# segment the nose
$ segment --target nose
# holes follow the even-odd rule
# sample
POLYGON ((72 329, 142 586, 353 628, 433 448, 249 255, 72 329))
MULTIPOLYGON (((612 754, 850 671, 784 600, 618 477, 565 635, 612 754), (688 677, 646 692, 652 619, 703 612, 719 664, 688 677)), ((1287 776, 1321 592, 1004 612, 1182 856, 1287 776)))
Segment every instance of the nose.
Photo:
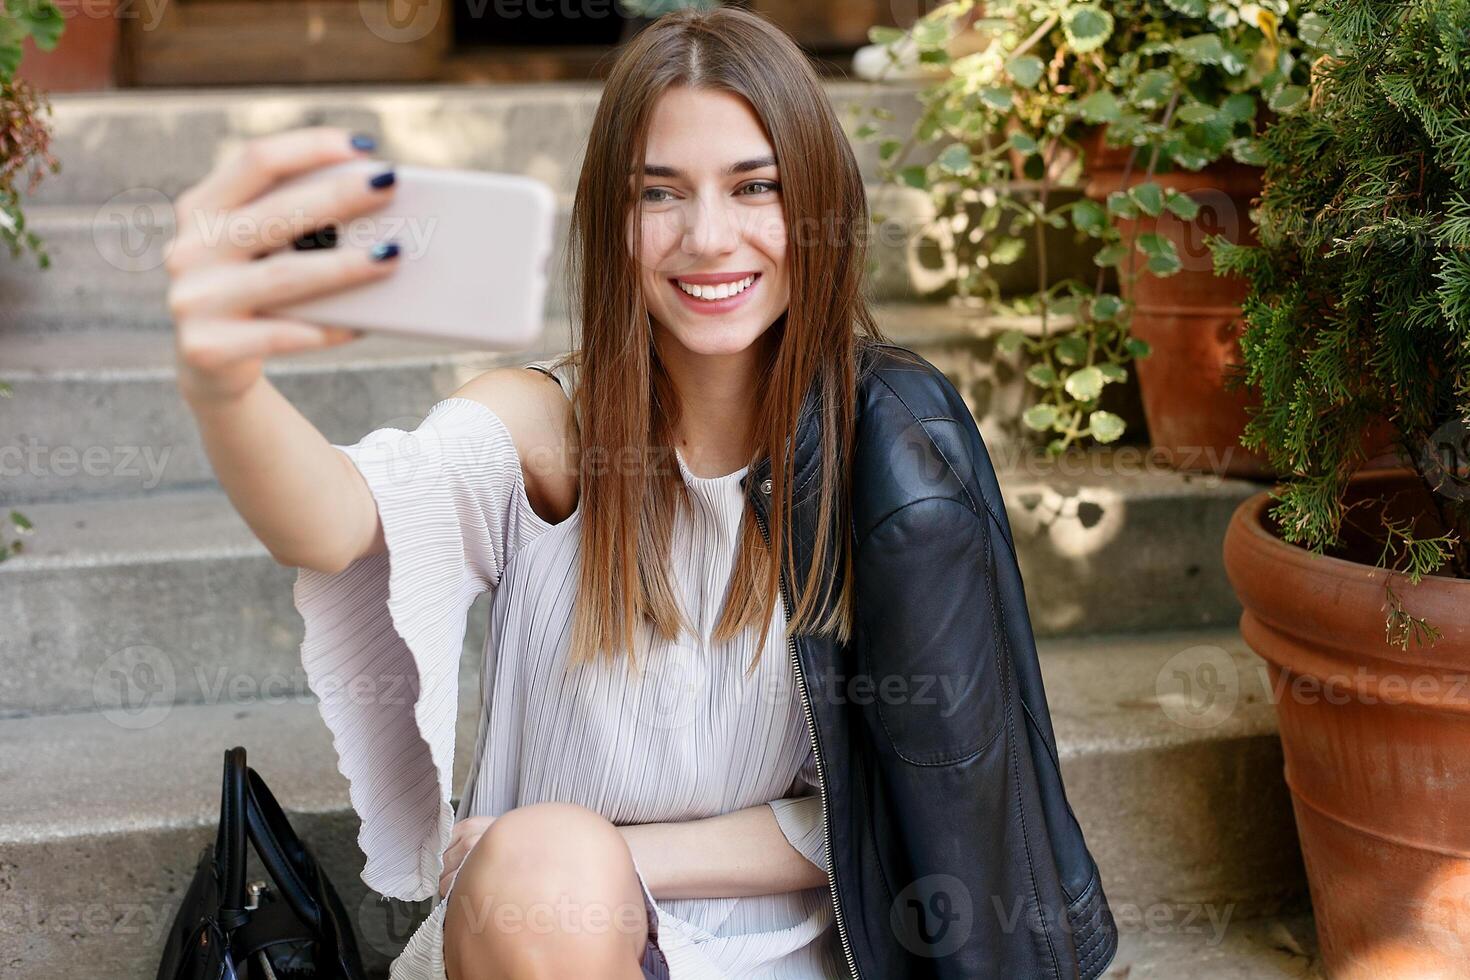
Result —
POLYGON ((681 247, 685 253, 695 257, 726 254, 738 247, 741 231, 734 209, 721 198, 713 201, 705 197, 699 197, 694 202, 686 219, 686 224, 681 247))

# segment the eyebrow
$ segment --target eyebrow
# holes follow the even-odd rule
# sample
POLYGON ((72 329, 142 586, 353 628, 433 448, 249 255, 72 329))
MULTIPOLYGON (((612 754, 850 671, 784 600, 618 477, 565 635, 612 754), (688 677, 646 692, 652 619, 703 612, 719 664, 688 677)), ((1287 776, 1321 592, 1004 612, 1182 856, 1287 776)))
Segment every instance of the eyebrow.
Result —
MULTIPOLYGON (((768 167, 776 167, 776 161, 771 155, 735 162, 725 171, 729 175, 735 175, 768 167)), ((685 176, 681 171, 675 168, 656 164, 645 164, 643 171, 645 176, 681 179, 685 176)))

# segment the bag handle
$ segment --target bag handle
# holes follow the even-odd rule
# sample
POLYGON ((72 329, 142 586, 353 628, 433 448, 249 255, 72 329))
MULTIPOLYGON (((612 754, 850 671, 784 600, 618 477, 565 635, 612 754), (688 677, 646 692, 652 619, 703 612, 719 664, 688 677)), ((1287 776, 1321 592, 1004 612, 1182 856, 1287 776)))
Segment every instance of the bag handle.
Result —
POLYGON ((312 872, 312 860, 285 816, 277 800, 255 770, 247 768, 245 784, 247 821, 249 837, 267 870, 281 888, 282 896, 299 918, 314 932, 320 931, 322 914, 312 890, 302 878, 302 872, 312 872))
POLYGON ((249 917, 245 909, 246 843, 246 751, 242 745, 226 750, 224 758, 221 815, 214 854, 214 871, 221 888, 221 903, 218 916, 219 925, 227 933, 245 922, 249 917))

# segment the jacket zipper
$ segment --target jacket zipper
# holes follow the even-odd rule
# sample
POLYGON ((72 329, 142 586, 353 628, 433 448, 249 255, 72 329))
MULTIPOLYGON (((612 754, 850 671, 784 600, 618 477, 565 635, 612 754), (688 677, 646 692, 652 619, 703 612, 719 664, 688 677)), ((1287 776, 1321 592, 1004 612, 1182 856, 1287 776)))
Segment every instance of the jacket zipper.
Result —
MULTIPOLYGON (((806 682, 795 639, 788 624, 786 631, 791 662, 797 679, 800 699, 816 765, 821 806, 824 851, 827 859, 829 883, 838 935, 851 977, 855 980, 861 980, 847 933, 837 889, 834 858, 829 830, 829 817, 827 783, 806 682)), ((785 575, 783 566, 779 571, 779 582, 782 601, 788 620, 791 614, 790 605, 787 600, 785 575)), ((770 539, 767 524, 758 507, 752 507, 758 524, 769 549, 770 539)), ((774 555, 771 560, 779 560, 774 555)))

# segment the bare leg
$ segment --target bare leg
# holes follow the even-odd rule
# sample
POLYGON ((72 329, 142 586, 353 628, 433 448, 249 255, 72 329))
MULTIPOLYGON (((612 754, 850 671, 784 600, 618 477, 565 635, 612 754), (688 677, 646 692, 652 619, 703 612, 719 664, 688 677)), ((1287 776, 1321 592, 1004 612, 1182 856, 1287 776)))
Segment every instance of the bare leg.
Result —
POLYGON ((642 980, 641 960, 648 931, 646 908, 629 851, 619 831, 598 813, 573 804, 545 803, 516 809, 497 819, 464 860, 448 900, 444 924, 444 955, 448 980, 540 980, 544 978, 593 977, 609 980, 642 980))

